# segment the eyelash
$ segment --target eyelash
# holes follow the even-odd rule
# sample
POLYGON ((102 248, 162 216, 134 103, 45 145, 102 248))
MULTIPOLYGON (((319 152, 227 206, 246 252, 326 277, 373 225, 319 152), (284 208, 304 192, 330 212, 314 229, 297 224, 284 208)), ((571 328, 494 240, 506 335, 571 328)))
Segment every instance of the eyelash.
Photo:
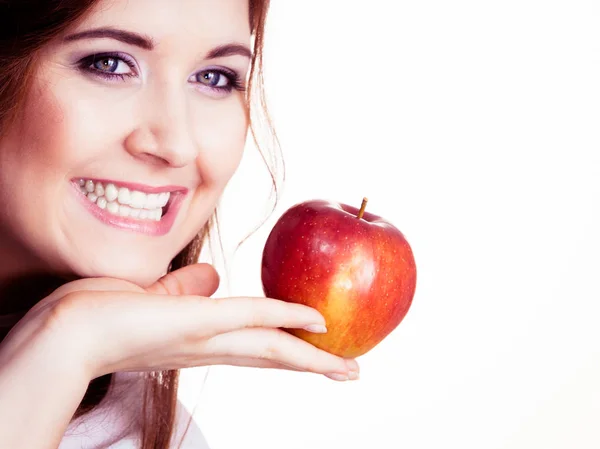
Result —
MULTIPOLYGON (((102 78, 110 80, 119 80, 124 81, 125 79, 137 76, 135 63, 129 56, 118 53, 102 53, 90 55, 81 59, 77 64, 80 69, 93 75, 102 78), (112 73, 92 68, 94 63, 106 59, 111 59, 124 62, 130 68, 131 72, 127 73, 112 73)), ((197 83, 209 89, 222 93, 229 93, 235 90, 245 92, 245 87, 240 77, 235 71, 222 68, 216 68, 199 71, 194 76, 205 73, 215 73, 228 79, 228 86, 211 86, 200 83, 197 83)))

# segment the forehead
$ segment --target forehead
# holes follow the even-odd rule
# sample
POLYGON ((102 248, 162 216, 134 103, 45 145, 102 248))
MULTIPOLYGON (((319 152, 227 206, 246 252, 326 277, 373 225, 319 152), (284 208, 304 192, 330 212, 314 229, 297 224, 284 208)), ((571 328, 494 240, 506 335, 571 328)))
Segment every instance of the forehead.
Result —
POLYGON ((171 44, 184 45, 188 42, 195 46, 201 45, 214 46, 233 41, 241 43, 248 43, 250 39, 249 0, 100 0, 86 17, 73 31, 78 31, 90 28, 103 27, 125 28, 129 31, 140 32, 152 37, 158 47, 171 44))

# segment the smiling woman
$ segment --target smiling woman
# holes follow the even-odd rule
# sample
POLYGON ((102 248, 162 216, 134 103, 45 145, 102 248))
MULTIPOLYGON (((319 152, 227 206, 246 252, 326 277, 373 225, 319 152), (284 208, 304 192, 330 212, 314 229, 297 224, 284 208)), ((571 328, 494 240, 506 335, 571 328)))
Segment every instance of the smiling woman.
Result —
MULTIPOLYGON (((0 323, 3 337, 0 347, 0 439, 6 447, 65 448, 136 447, 158 449, 177 447, 186 425, 177 395, 178 368, 221 364, 305 371, 322 374, 334 380, 355 379, 359 370, 355 361, 338 358, 288 334, 280 328, 302 328, 312 332, 325 332, 324 318, 313 309, 268 298, 209 298, 218 287, 218 277, 211 265, 195 263, 213 224, 218 201, 239 164, 252 121, 256 99, 262 107, 261 67, 264 26, 268 0, 69 0, 8 0, 0 3, 0 196, 0 323)), ((207 447, 197 428, 184 443, 190 447, 207 447)))
POLYGON ((245 84, 250 63, 247 46, 251 38, 247 5, 240 1, 225 1, 217 7, 211 2, 153 2, 157 11, 150 15, 136 9, 141 2, 116 2, 100 3, 66 34, 46 43, 31 62, 35 68, 27 94, 19 104, 19 119, 2 135, 3 174, 1 184, 3 201, 13 211, 8 224, 26 243, 27 251, 20 250, 12 260, 14 274, 49 262, 57 271, 72 272, 88 277, 100 273, 128 279, 147 286, 166 270, 169 261, 155 258, 156 254, 166 254, 170 260, 190 242, 212 213, 219 196, 240 162, 247 131, 245 84), (156 221, 158 204, 151 195, 172 195, 170 213, 156 221), (89 201, 81 202, 80 190, 71 188, 84 179, 89 201), (37 207, 18 207, 35 197, 37 207), (144 231, 135 234, 120 232, 119 227, 144 231), (91 257, 79 257, 82 246, 91 257), (21 158, 25 149, 30 157, 21 158), (140 210, 138 218, 130 213, 140 210))

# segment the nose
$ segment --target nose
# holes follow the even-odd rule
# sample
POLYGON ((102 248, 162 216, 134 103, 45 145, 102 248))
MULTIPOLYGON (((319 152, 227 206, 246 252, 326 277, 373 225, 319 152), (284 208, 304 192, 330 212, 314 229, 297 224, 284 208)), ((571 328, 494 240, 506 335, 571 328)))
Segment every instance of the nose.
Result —
POLYGON ((145 102, 140 105, 140 118, 136 127, 127 137, 125 141, 125 149, 135 157, 159 165, 164 165, 172 167, 182 167, 193 163, 198 155, 198 146, 196 141, 186 98, 184 92, 175 92, 171 91, 167 94, 147 98, 145 102))

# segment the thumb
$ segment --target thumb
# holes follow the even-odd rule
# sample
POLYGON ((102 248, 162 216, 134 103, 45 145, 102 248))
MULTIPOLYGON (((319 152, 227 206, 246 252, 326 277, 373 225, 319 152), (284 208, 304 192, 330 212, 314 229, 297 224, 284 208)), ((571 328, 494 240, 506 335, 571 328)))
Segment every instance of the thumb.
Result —
POLYGON ((215 293, 219 284, 219 277, 217 272, 210 264, 204 263, 196 263, 168 273, 159 279, 153 284, 145 289, 147 292, 155 294, 178 295, 190 295, 209 296, 215 293))

